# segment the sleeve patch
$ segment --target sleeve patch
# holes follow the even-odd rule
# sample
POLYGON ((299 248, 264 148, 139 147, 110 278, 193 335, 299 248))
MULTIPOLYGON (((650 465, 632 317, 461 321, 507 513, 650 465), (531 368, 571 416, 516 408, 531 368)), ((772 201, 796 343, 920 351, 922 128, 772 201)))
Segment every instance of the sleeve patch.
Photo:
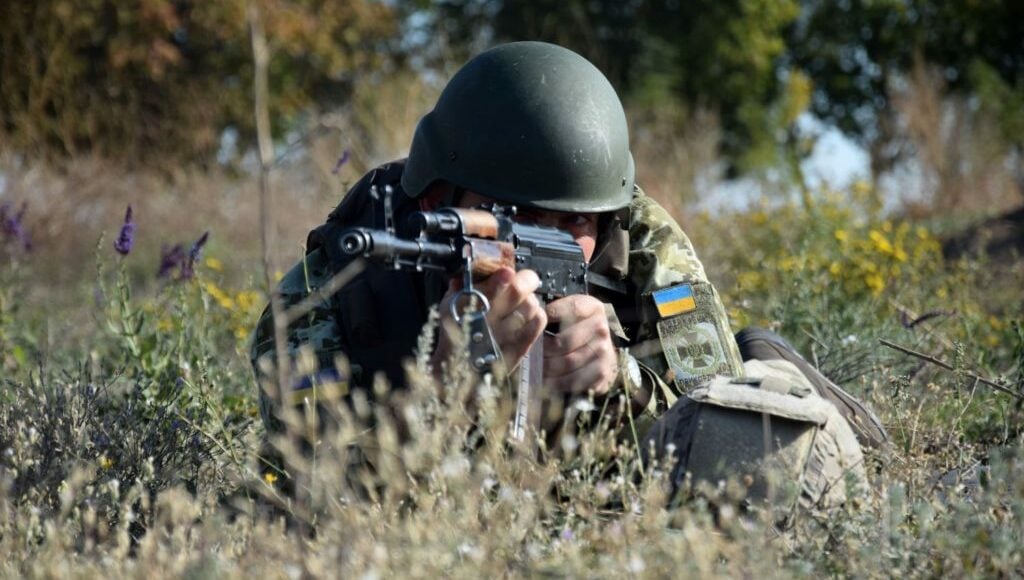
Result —
POLYGON ((697 306, 692 287, 690 284, 682 284, 655 291, 652 295, 660 317, 664 318, 681 314, 695 310, 697 306))

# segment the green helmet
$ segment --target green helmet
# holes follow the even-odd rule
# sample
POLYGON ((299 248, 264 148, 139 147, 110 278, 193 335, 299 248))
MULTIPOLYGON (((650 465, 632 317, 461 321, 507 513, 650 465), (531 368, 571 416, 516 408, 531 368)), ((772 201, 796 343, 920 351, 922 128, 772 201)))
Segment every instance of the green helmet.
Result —
POLYGON ((495 47, 473 58, 456 73, 444 90, 433 110, 419 122, 402 178, 402 187, 412 198, 422 195, 432 183, 442 180, 506 203, 555 211, 602 212, 624 208, 631 200, 636 172, 629 146, 628 130, 624 110, 611 84, 595 66, 572 50, 541 42, 516 42, 495 47))

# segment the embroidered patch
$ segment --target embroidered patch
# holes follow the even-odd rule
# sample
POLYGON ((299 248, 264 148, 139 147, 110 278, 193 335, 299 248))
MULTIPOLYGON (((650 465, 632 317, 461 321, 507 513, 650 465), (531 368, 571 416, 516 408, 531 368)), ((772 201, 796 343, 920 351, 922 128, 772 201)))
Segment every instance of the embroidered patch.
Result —
POLYGON ((658 311, 660 317, 665 318, 681 314, 692 311, 696 308, 696 301, 694 295, 692 286, 689 284, 682 284, 653 292, 652 296, 658 311))
POLYGON ((719 373, 719 368, 725 360, 724 350, 714 324, 710 322, 700 322, 686 321, 682 318, 676 317, 657 322, 657 326, 666 359, 675 376, 676 383, 685 383, 690 380, 719 373))
POLYGON ((319 402, 339 400, 348 393, 349 383, 335 368, 323 370, 312 375, 308 375, 295 380, 293 384, 293 389, 290 395, 290 403, 295 406, 301 405, 307 401, 312 404, 319 402))

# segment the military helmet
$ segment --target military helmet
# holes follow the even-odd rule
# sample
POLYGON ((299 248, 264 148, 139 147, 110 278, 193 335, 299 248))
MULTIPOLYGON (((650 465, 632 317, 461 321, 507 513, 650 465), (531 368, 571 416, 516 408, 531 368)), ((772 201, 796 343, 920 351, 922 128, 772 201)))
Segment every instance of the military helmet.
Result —
POLYGON ((624 110, 611 84, 593 64, 571 50, 551 44, 531 41, 505 44, 483 52, 464 65, 447 84, 433 110, 419 121, 402 178, 403 189, 413 198, 421 195, 439 179, 506 203, 555 211, 600 212, 621 209, 630 203, 634 186, 635 168, 629 148, 628 129, 624 110))

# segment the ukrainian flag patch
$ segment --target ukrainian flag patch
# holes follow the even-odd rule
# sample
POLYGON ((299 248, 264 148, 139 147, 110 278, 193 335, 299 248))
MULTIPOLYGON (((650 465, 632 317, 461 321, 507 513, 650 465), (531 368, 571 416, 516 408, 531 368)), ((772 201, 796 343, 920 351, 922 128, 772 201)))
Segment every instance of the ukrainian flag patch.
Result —
POLYGON ((677 315, 692 311, 696 309, 696 304, 692 286, 689 284, 682 284, 655 291, 652 295, 659 314, 663 318, 677 315))

